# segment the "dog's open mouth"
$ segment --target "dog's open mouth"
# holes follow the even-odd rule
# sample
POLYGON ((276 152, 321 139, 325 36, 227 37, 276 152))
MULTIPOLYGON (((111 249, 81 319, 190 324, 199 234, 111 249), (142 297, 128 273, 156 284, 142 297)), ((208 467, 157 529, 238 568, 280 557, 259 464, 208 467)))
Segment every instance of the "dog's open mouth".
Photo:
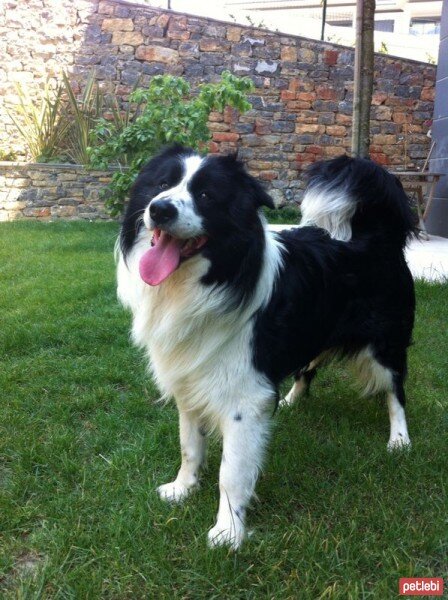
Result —
POLYGON ((139 270, 141 278, 148 284, 152 286, 157 286, 172 274, 178 267, 182 260, 189 258, 197 254, 208 240, 206 236, 184 239, 177 238, 160 229, 155 228, 151 242, 151 248, 141 257, 139 265, 139 270))

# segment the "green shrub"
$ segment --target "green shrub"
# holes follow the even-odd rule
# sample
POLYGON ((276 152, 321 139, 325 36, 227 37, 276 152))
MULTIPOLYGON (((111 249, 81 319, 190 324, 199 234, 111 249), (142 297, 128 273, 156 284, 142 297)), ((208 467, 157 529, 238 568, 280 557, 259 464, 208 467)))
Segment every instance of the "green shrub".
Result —
POLYGON ((10 149, 1 149, 0 147, 0 161, 16 161, 17 159, 17 154, 14 150, 10 149))
POLYGON ((125 111, 121 109, 119 99, 112 94, 104 95, 96 82, 94 71, 88 78, 81 97, 77 97, 67 75, 63 72, 63 80, 53 90, 47 82, 40 102, 32 100, 27 89, 17 85, 19 103, 10 109, 10 116, 26 143, 28 155, 37 162, 69 161, 97 168, 106 168, 112 165, 126 167, 113 175, 106 206, 112 215, 121 214, 126 197, 142 165, 165 145, 177 141, 201 152, 211 137, 208 127, 209 114, 213 111, 222 111, 228 106, 244 112, 251 108, 246 94, 254 88, 250 78, 238 78, 225 71, 219 82, 212 84, 202 84, 194 92, 185 79, 166 75, 153 77, 147 89, 134 89, 130 96, 130 101, 125 111))
POLYGON ((139 108, 133 118, 122 124, 101 119, 96 128, 89 153, 92 166, 99 168, 105 168, 112 165, 129 166, 126 170, 114 173, 105 205, 113 216, 122 213, 125 199, 141 167, 166 144, 175 142, 189 146, 199 151, 203 151, 207 142, 212 138, 207 125, 210 113, 214 111, 222 111, 228 106, 244 112, 252 108, 246 94, 253 89, 253 82, 248 78, 238 78, 225 71, 218 83, 202 84, 195 93, 188 82, 183 78, 166 75, 157 76, 152 79, 147 89, 136 89, 130 96, 130 103, 137 103, 139 108))
POLYGON ((17 84, 16 88, 18 104, 9 107, 8 113, 20 134, 24 139, 29 156, 36 162, 48 162, 59 156, 69 123, 62 116, 63 95, 64 87, 60 84, 52 90, 48 81, 44 89, 40 102, 31 98, 28 91, 21 85, 17 84))
POLYGON ((29 91, 21 85, 17 85, 18 104, 9 107, 9 114, 25 143, 28 157, 37 162, 71 162, 88 166, 90 161, 88 150, 91 144, 92 133, 101 117, 107 111, 115 122, 124 124, 125 117, 118 109, 118 99, 112 94, 104 94, 95 80, 94 70, 88 77, 81 96, 77 96, 66 73, 62 74, 62 81, 53 88, 47 82, 39 100, 31 98, 29 91))

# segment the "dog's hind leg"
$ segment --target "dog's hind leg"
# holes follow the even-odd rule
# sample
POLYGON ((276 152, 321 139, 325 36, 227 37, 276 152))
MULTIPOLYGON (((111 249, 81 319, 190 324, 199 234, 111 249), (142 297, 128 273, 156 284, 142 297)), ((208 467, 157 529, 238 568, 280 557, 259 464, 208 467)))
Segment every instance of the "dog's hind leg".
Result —
POLYGON ((360 378, 364 385, 364 392, 368 394, 380 392, 386 392, 390 423, 390 437, 387 447, 389 451, 407 447, 411 444, 408 432, 404 407, 405 403, 405 394, 403 384, 406 371, 406 356, 405 351, 396 355, 376 352, 369 347, 360 352, 355 358, 354 362, 360 378))
POLYGON ((288 405, 292 405, 299 396, 309 393, 310 385, 316 374, 316 368, 310 366, 310 368, 304 372, 300 371, 295 374, 295 380, 293 385, 289 392, 281 402, 281 405, 285 406, 288 405))
POLYGON ((199 471, 205 457, 206 443, 206 433, 197 414, 193 411, 186 411, 179 409, 179 427, 182 462, 176 480, 160 486, 157 491, 162 499, 171 502, 177 502, 181 501, 198 485, 199 479, 199 471))
POLYGON ((390 438, 387 447, 389 451, 402 448, 409 447, 411 444, 408 432, 405 411, 405 395, 402 376, 395 375, 393 382, 393 390, 388 393, 387 400, 390 423, 390 438))

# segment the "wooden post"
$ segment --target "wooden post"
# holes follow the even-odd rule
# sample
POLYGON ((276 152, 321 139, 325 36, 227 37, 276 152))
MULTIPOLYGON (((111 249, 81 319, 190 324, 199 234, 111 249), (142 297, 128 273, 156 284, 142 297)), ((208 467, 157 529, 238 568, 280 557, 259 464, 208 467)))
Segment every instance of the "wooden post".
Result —
POLYGON ((370 135, 370 110, 372 97, 374 66, 374 24, 375 0, 357 0, 355 56, 353 105, 352 138, 352 156, 369 157, 370 135))

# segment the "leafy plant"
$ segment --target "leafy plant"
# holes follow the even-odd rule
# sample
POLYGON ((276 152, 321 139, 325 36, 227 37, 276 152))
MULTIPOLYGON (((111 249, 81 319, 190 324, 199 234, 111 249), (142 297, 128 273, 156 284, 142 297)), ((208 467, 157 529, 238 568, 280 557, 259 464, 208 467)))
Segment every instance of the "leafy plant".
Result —
POLYGON ((14 150, 10 149, 1 149, 0 147, 0 161, 13 161, 17 160, 17 154, 14 150))
POLYGON ((105 112, 108 116, 107 120, 112 123, 117 130, 120 131, 127 127, 131 122, 140 112, 140 104, 128 102, 125 109, 121 108, 118 98, 114 95, 109 95, 105 97, 106 110, 105 112))
POLYGON ((65 93, 66 101, 62 106, 62 119, 66 121, 66 126, 64 140, 64 150, 69 159, 78 164, 88 165, 90 161, 88 150, 92 133, 99 119, 102 115, 104 106, 104 95, 95 81, 95 74, 93 71, 87 81, 81 97, 77 98, 69 79, 65 71, 63 74, 63 88, 65 93))
POLYGON ((212 111, 223 111, 228 105, 242 112, 248 111, 251 107, 246 94, 253 89, 253 82, 248 78, 238 78, 228 72, 224 72, 219 83, 201 84, 195 94, 190 85, 184 78, 167 75, 156 76, 152 79, 147 89, 136 89, 130 96, 130 102, 135 103, 140 107, 136 114, 121 127, 119 123, 100 119, 96 128, 89 154, 92 166, 103 169, 114 163, 122 166, 127 163, 130 168, 116 172, 113 176, 106 205, 112 215, 117 215, 122 211, 127 194, 143 164, 163 146, 169 143, 176 142, 190 146, 199 151, 203 150, 206 142, 210 140, 211 135, 207 125, 209 116, 212 111))
POLYGON ((258 28, 266 28, 266 26, 263 20, 262 20, 257 23, 250 15, 246 15, 246 19, 251 27, 258 28))
MULTIPOLYGON (((102 144, 111 137, 112 133, 118 135, 131 124, 132 121, 137 118, 141 112, 142 102, 128 102, 125 108, 122 107, 119 100, 116 95, 112 94, 105 95, 105 110, 103 116, 96 123, 96 127, 91 136, 91 141, 98 146, 102 144)), ((128 154, 120 155, 118 164, 125 167, 128 163, 128 154)), ((89 161, 91 155, 96 154, 89 148, 89 161)), ((134 86, 133 91, 138 90, 138 83, 134 86)))
POLYGON ((62 118, 61 111, 64 88, 60 83, 55 89, 51 89, 49 82, 46 82, 40 106, 32 100, 27 90, 17 83, 16 87, 19 103, 8 110, 9 115, 19 132, 25 140, 30 157, 37 162, 47 162, 57 156, 67 131, 68 124, 66 119, 62 118))
POLYGON ((121 130, 129 123, 131 116, 130 110, 120 111, 117 97, 112 94, 105 95, 95 81, 95 75, 93 71, 88 78, 81 97, 77 97, 67 74, 63 73, 61 83, 53 90, 48 83, 44 89, 40 106, 36 106, 36 102, 31 99, 29 92, 20 85, 17 85, 19 104, 10 108, 9 114, 26 143, 29 156, 37 162, 52 162, 60 160, 88 165, 90 161, 89 149, 93 132, 104 111, 108 111, 117 130, 121 130))

